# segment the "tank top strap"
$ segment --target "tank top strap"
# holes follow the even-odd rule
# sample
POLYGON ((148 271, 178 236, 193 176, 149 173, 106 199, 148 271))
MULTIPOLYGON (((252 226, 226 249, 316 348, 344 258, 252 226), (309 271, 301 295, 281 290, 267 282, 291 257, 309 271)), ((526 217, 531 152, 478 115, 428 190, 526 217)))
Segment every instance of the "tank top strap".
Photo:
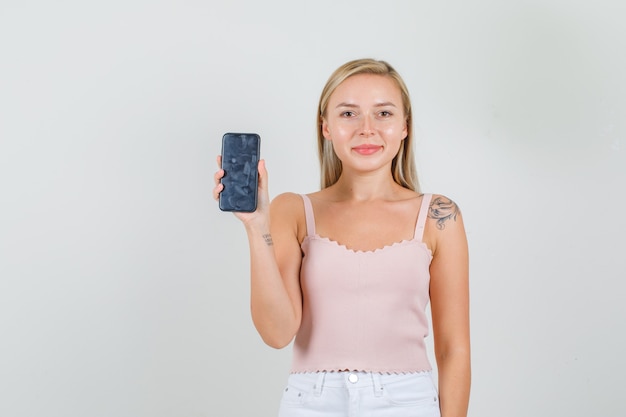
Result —
POLYGON ((424 229, 427 217, 431 199, 432 199, 432 194, 424 194, 421 205, 418 215, 414 236, 414 240, 422 241, 424 232, 424 229))
POLYGON ((307 231, 307 236, 313 236, 316 234, 315 227, 315 222, 313 210, 311 201, 307 195, 301 194, 302 199, 304 204, 305 216, 307 231))

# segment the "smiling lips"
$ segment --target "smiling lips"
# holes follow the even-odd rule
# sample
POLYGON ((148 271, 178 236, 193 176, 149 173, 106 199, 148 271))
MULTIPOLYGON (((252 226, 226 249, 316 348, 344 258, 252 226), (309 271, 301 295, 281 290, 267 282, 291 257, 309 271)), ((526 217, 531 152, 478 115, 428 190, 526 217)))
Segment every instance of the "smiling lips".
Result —
POLYGON ((370 155, 375 153, 383 147, 379 145, 366 144, 364 145, 360 145, 352 148, 352 150, 361 155, 370 155))

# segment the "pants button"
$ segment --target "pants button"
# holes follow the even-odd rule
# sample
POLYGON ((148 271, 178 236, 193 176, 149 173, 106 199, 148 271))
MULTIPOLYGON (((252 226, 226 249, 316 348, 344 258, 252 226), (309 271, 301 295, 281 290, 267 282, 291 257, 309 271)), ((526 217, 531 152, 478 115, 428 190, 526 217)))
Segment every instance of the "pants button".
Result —
POLYGON ((348 380, 353 384, 359 381, 358 375, 351 373, 350 375, 349 373, 348 380))

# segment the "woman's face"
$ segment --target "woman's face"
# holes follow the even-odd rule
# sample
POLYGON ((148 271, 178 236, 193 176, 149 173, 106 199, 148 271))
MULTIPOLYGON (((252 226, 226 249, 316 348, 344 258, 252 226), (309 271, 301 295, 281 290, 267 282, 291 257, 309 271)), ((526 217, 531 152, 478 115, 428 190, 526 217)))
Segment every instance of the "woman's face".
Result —
POLYGON ((359 74, 348 78, 337 87, 330 97, 322 123, 322 131, 325 138, 332 141, 333 148, 341 161, 344 169, 354 169, 358 171, 366 171, 379 169, 391 164, 407 134, 407 125, 404 113, 401 92, 394 80, 386 76, 371 74, 359 74))

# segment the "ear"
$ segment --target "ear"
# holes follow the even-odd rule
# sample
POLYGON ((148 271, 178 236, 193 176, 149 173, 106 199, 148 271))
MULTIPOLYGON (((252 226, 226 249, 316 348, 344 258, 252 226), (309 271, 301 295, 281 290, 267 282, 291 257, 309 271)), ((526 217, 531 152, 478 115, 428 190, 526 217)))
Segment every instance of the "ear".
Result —
POLYGON ((325 118, 321 117, 321 130, 323 135, 325 139, 330 140, 331 140, 331 138, 329 130, 327 120, 326 122, 325 118))
POLYGON ((402 134, 403 140, 407 138, 408 134, 408 121, 405 117, 405 121, 404 126, 402 132, 402 134))

